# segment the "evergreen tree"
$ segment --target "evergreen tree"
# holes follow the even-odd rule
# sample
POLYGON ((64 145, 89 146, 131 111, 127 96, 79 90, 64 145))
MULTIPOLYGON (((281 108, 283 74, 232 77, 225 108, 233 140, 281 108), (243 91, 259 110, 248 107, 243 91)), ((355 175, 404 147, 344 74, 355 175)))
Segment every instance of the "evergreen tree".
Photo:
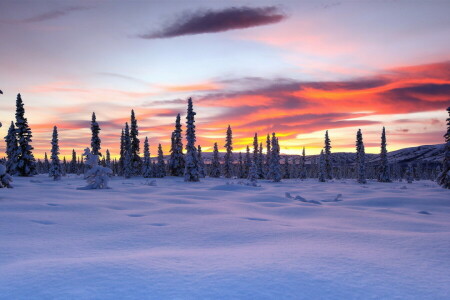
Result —
POLYGON ((51 152, 51 163, 49 173, 49 177, 53 177, 53 180, 60 180, 62 175, 62 173, 60 161, 59 156, 58 158, 59 152, 58 135, 57 128, 58 127, 54 126, 52 139, 51 144, 52 145, 51 152))
POLYGON ((124 130, 123 128, 121 132, 120 143, 120 151, 119 166, 119 170, 118 174, 121 175, 123 175, 124 163, 126 150, 125 147, 125 135, 124 130))
POLYGON ((6 171, 6 166, 5 166, 2 164, 0 164, 0 188, 12 188, 11 181, 12 183, 12 178, 6 171))
POLYGON ((230 126, 229 125, 227 130, 226 137, 226 141, 225 145, 226 151, 224 158, 224 174, 225 178, 231 178, 233 175, 233 156, 232 149, 233 151, 232 140, 232 131, 230 126))
POLYGON ((11 124, 9 128, 7 136, 5 136, 6 148, 6 154, 7 158, 6 165, 6 173, 8 173, 11 175, 15 175, 17 171, 16 172, 17 166, 17 162, 18 144, 16 136, 16 131, 13 120, 12 122, 11 120, 11 124))
MULTIPOLYGON (((259 162, 259 148, 258 137, 257 133, 255 133, 253 141, 253 157, 252 159, 255 164, 256 168, 257 168, 258 168, 259 162)), ((259 170, 257 169, 257 174, 259 174, 259 170)))
POLYGON ((363 184, 367 183, 366 178, 365 154, 365 151, 361 129, 359 129, 357 133, 356 150, 357 154, 356 157, 357 179, 358 183, 363 184))
POLYGON ((326 182, 326 160, 324 156, 324 152, 322 149, 319 158, 319 171, 318 178, 319 182, 326 182))
POLYGON ((199 174, 200 178, 205 178, 206 176, 204 160, 202 156, 202 150, 200 145, 198 145, 197 154, 198 152, 198 166, 199 174))
POLYGON ((44 173, 48 173, 50 169, 50 165, 47 154, 45 151, 44 160, 44 173))
POLYGON ((378 179, 379 182, 391 182, 390 177, 388 164, 386 142, 385 128, 384 126, 382 130, 381 141, 380 162, 379 168, 378 179))
POLYGON ((328 179, 332 179, 333 177, 332 171, 331 154, 331 144, 328 133, 328 131, 327 129, 325 136, 325 144, 324 148, 325 150, 324 154, 325 164, 325 178, 328 179))
POLYGON ((66 176, 67 174, 67 162, 65 156, 63 158, 63 162, 61 166, 62 176, 66 176))
POLYGON ((158 147, 157 166, 157 176, 155 177, 161 178, 166 176, 166 171, 165 169, 166 165, 164 160, 164 156, 161 144, 159 144, 158 147))
POLYGON ((36 172, 36 164, 35 159, 32 153, 33 148, 30 143, 32 142, 32 133, 27 120, 24 115, 25 113, 24 105, 20 94, 18 93, 16 103, 16 136, 18 141, 18 145, 17 152, 15 156, 17 160, 17 164, 16 171, 19 176, 33 176, 36 172))
POLYGON ((92 147, 91 153, 92 155, 96 155, 101 156, 100 150, 101 148, 101 140, 99 136, 100 128, 100 127, 97 121, 96 122, 96 117, 95 112, 92 113, 91 128, 92 135, 91 142, 91 149, 92 147))
POLYGON ((307 177, 306 162, 305 147, 303 147, 302 156, 300 162, 300 176, 298 176, 302 179, 306 179, 307 177))
POLYGON ((214 143, 213 157, 212 159, 211 166, 210 177, 219 178, 221 175, 220 164, 220 160, 219 156, 218 147, 217 143, 214 143))
POLYGON ((266 165, 265 171, 265 175, 266 179, 270 179, 270 174, 271 154, 271 141, 270 136, 271 135, 267 134, 266 145, 266 161, 265 165, 266 165))
POLYGON ((237 177, 240 178, 244 178, 245 172, 245 168, 242 154, 243 153, 239 152, 238 161, 238 172, 237 177))
POLYGON ((258 177, 257 168, 256 164, 254 160, 252 160, 250 170, 249 168, 249 173, 247 178, 250 184, 250 185, 257 186, 257 181, 258 177))
POLYGON ((195 145, 196 141, 195 126, 195 117, 196 113, 194 112, 193 107, 192 98, 189 98, 188 101, 187 118, 186 116, 187 122, 186 137, 187 141, 186 150, 187 151, 186 156, 184 178, 184 180, 194 182, 199 181, 200 175, 199 173, 197 149, 195 145))
POLYGON ((72 157, 69 167, 69 171, 70 169, 69 173, 76 174, 77 172, 77 158, 75 150, 73 148, 72 153, 72 157))
POLYGON ((141 168, 141 159, 139 155, 140 149, 140 141, 138 137, 139 134, 138 129, 137 121, 135 115, 134 110, 131 111, 130 133, 130 149, 132 157, 132 164, 134 172, 133 171, 134 175, 139 175, 141 168))
POLYGON ((152 175, 152 168, 150 154, 150 150, 149 146, 148 137, 146 137, 144 143, 144 158, 142 166, 142 174, 144 178, 150 178, 152 175))
POLYGON ((281 173, 280 162, 280 149, 279 145, 278 140, 275 135, 275 133, 272 133, 272 139, 271 143, 272 147, 271 157, 270 174, 271 175, 270 179, 271 179, 275 182, 280 182, 282 177, 281 173))
POLYGON ((111 170, 112 166, 111 163, 111 159, 109 149, 107 149, 106 152, 105 167, 110 168, 111 170))
POLYGON ((252 164, 252 161, 250 153, 250 149, 248 145, 247 145, 246 149, 245 164, 245 172, 244 176, 247 177, 248 177, 249 172, 252 164))
POLYGON ((171 153, 169 161, 169 171, 172 176, 183 176, 185 167, 185 160, 183 152, 182 133, 182 127, 180 119, 180 114, 178 114, 176 118, 175 126, 175 130, 173 131, 171 141, 172 139, 171 147, 170 151, 171 153))
POLYGON ((132 156, 131 149, 131 143, 130 136, 129 127, 128 123, 125 124, 124 139, 124 149, 123 170, 123 176, 126 178, 130 178, 133 174, 132 156))
POLYGON ((259 147, 258 162, 257 166, 258 174, 258 178, 262 178, 261 179, 265 177, 264 165, 264 161, 263 150, 262 142, 260 142, 259 147))
POLYGON ((438 175, 437 179, 437 183, 443 187, 443 188, 450 189, 450 106, 449 108, 448 106, 447 111, 449 115, 449 118, 447 118, 447 131, 444 135, 445 143, 444 157, 443 162, 443 167, 442 172, 438 175))

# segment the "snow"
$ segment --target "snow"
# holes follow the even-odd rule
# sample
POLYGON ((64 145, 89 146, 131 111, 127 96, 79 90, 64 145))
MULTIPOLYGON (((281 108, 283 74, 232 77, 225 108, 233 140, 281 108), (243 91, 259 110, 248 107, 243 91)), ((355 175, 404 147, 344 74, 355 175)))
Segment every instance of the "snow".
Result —
POLYGON ((147 179, 113 177, 110 182, 111 190, 76 190, 85 184, 81 176, 69 175, 56 183, 45 174, 32 178, 14 177, 14 189, 0 189, 0 298, 7 299, 448 299, 450 294, 450 192, 431 181, 380 183, 369 180, 365 186, 349 180, 322 183, 312 180, 287 180, 277 183, 260 179, 258 188, 239 184, 237 179, 207 178, 199 182, 184 182, 182 177, 156 178, 150 185, 147 179))

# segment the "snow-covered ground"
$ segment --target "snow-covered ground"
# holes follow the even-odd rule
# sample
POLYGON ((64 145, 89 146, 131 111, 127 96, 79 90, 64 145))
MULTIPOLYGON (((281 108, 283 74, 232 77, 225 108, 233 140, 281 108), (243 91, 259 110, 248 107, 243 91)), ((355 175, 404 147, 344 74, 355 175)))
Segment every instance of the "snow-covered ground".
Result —
POLYGON ((362 187, 351 180, 320 183, 313 181, 286 180, 280 184, 260 180, 261 188, 228 183, 238 180, 204 179, 199 183, 186 183, 180 178, 156 179, 156 186, 148 185, 143 178, 129 179, 113 178, 110 190, 75 190, 85 184, 81 178, 67 177, 56 183, 46 176, 41 175, 31 178, 15 178, 14 189, 0 189, 0 299, 450 299, 450 192, 429 181, 406 183, 370 183, 362 187), (296 196, 318 203, 301 202, 296 196))

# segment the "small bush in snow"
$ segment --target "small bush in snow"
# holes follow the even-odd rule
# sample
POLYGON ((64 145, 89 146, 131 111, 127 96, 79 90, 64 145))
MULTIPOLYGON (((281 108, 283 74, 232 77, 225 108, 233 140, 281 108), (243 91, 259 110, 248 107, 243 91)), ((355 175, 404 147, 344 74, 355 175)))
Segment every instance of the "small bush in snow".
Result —
POLYGON ((6 167, 2 164, 0 164, 0 188, 12 188, 11 181, 12 183, 12 177, 7 173, 6 172, 6 167))

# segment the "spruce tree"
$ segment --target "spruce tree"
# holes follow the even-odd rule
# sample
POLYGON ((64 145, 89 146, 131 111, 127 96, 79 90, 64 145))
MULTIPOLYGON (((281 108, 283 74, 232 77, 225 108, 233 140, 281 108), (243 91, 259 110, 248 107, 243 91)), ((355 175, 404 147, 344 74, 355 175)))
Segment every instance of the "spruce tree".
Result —
POLYGON ((105 167, 112 169, 111 160, 111 158, 110 153, 108 148, 106 151, 105 167))
POLYGON ((407 182, 407 183, 411 184, 413 181, 413 167, 411 163, 410 162, 407 166, 405 175, 407 182))
POLYGON ((258 178, 262 179, 263 178, 265 177, 264 165, 264 161, 263 150, 262 142, 260 142, 259 147, 258 162, 257 166, 258 174, 258 178))
POLYGON ((119 170, 118 174, 121 175, 123 175, 124 163, 126 150, 125 152, 125 135, 124 130, 123 128, 121 132, 120 143, 120 149, 119 166, 119 170))
POLYGON ((195 145, 196 141, 195 126, 195 117, 196 113, 194 112, 193 107, 192 98, 189 98, 188 101, 187 116, 186 137, 187 141, 186 150, 187 151, 186 156, 184 176, 184 181, 195 182, 199 181, 200 176, 198 166, 198 160, 197 149, 195 145))
POLYGON ((229 124, 226 134, 226 141, 225 145, 226 151, 224 158, 224 177, 227 178, 231 178, 233 175, 233 156, 232 149, 233 151, 232 140, 232 131, 230 126, 229 124))
POLYGON ((49 173, 49 177, 52 177, 54 181, 60 180, 62 175, 62 171, 59 156, 58 158, 59 152, 58 135, 57 128, 58 127, 54 126, 51 144, 52 145, 51 152, 51 163, 49 173))
POLYGON ((270 172, 271 156, 270 158, 271 152, 271 141, 270 136, 271 135, 267 134, 266 145, 266 152, 265 173, 265 177, 266 179, 270 179, 270 172))
POLYGON ((36 163, 32 151, 34 149, 31 145, 32 139, 32 133, 27 120, 24 115, 25 113, 24 105, 20 94, 18 94, 16 101, 16 115, 15 113, 16 121, 16 136, 18 141, 18 145, 17 152, 15 156, 17 160, 17 164, 16 171, 19 176, 33 176, 36 172, 36 163))
POLYGON ((325 134, 325 144, 324 148, 325 150, 324 154, 325 164, 325 178, 328 179, 332 179, 333 177, 332 172, 331 153, 331 144, 328 133, 328 129, 325 134))
POLYGON ((169 161, 169 171, 172 176, 183 176, 185 167, 185 160, 183 152, 182 133, 182 128, 180 114, 178 114, 176 118, 175 125, 175 130, 173 131, 171 140, 172 142, 170 151, 171 153, 169 161))
POLYGON ((217 143, 214 143, 213 157, 212 160, 211 164, 210 177, 219 178, 221 175, 220 165, 220 161, 218 147, 217 143))
POLYGON ((243 158, 242 153, 243 152, 239 152, 238 159, 238 172, 237 177, 240 178, 244 178, 245 171, 243 158))
POLYGON ((157 166, 157 176, 155 177, 162 178, 166 176, 166 171, 165 169, 166 165, 164 160, 164 156, 161 144, 159 144, 158 147, 157 166))
POLYGON ((387 148, 385 131, 385 127, 384 126, 382 130, 381 141, 381 145, 380 158, 378 174, 378 181, 381 182, 391 182, 390 177, 388 164, 387 153, 387 148))
POLYGON ((133 171, 134 175, 139 175, 141 168, 141 159, 139 155, 140 149, 140 141, 138 137, 139 134, 138 129, 137 121, 135 115, 134 110, 131 111, 130 133, 130 149, 132 157, 132 164, 134 172, 133 171))
POLYGON ((275 133, 272 133, 272 139, 271 143, 272 145, 271 160, 270 171, 271 179, 275 182, 280 182, 282 177, 281 173, 280 162, 280 150, 278 140, 275 135, 275 133))
POLYGON ((44 164, 43 162, 44 169, 44 173, 48 173, 50 168, 50 165, 47 154, 45 151, 44 158, 44 164))
POLYGON ((92 155, 96 155, 101 156, 100 150, 101 148, 101 140, 99 136, 100 128, 100 127, 97 121, 96 122, 96 117, 95 112, 92 113, 91 128, 92 135, 91 142, 91 149, 92 147, 91 153, 92 155))
POLYGON ((70 171, 69 172, 73 174, 76 174, 77 172, 77 156, 75 151, 73 148, 72 153, 72 157, 69 168, 70 171))
MULTIPOLYGON (((259 161, 259 148, 258 137, 257 133, 255 133, 253 141, 253 157, 252 159, 258 169, 259 161)), ((257 175, 258 173, 259 175, 259 170, 257 169, 257 175)))
POLYGON ((443 188, 450 189, 450 106, 449 108, 448 106, 447 111, 449 115, 449 118, 447 118, 447 131, 444 135, 445 142, 445 146, 443 164, 442 172, 438 175, 437 179, 437 183, 443 187, 443 188))
POLYGON ((319 171, 318 178, 319 182, 326 182, 326 161, 324 156, 324 152, 322 149, 319 158, 319 171))
POLYGON ((254 160, 252 160, 250 170, 249 168, 249 173, 247 178, 249 182, 249 184, 253 186, 257 186, 257 181, 258 177, 257 168, 256 164, 254 160))
POLYGON ((248 145, 247 145, 246 149, 245 164, 245 169, 244 167, 245 172, 244 176, 247 177, 248 177, 249 172, 252 164, 252 161, 250 153, 250 149, 248 145))
POLYGON ((150 178, 152 175, 152 168, 150 154, 150 150, 149 146, 148 137, 146 137, 144 143, 144 157, 142 167, 142 174, 144 178, 150 178))
POLYGON ((125 125, 124 136, 124 149, 123 170, 123 176, 126 178, 130 178, 133 174, 132 156, 131 149, 131 144, 129 128, 128 121, 125 125))
POLYGON ((306 161, 305 147, 303 147, 302 156, 300 162, 300 177, 301 179, 305 179, 307 178, 306 161))
POLYGON ((358 183, 363 184, 367 183, 366 178, 365 154, 365 151, 361 129, 359 129, 357 133, 356 150, 356 163, 357 181, 358 183))
POLYGON ((11 120, 11 124, 8 131, 7 136, 5 136, 6 148, 6 173, 8 173, 11 175, 15 175, 17 171, 17 162, 18 144, 16 135, 16 131, 13 120, 12 122, 11 120))
POLYGON ((197 154, 198 152, 198 163, 199 177, 201 178, 205 178, 206 176, 205 166, 204 161, 202 154, 202 150, 200 145, 198 145, 197 154))

